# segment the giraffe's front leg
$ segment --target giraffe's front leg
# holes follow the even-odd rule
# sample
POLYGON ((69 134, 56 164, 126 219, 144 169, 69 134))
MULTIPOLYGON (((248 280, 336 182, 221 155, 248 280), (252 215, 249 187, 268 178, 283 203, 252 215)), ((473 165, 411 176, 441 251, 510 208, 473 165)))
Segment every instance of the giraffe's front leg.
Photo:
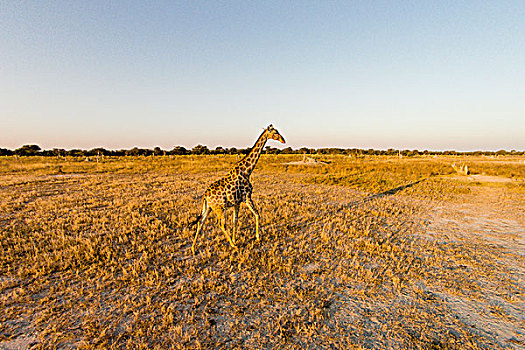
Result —
POLYGON ((254 215, 256 220, 256 237, 257 241, 260 241, 259 230, 259 225, 260 217, 259 213, 252 200, 251 197, 248 197, 246 201, 246 204, 250 210, 254 215))
POLYGON ((236 242, 236 235, 238 219, 238 214, 240 205, 238 204, 237 204, 234 206, 233 221, 232 240, 235 245, 236 242))

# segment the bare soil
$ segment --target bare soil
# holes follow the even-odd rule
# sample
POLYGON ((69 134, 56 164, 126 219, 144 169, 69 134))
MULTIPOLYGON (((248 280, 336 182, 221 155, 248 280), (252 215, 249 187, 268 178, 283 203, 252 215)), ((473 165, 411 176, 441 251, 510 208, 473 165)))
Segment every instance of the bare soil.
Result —
MULTIPOLYGON (((425 286, 426 292, 433 294, 460 319, 472 328, 473 332, 485 337, 494 339, 495 343, 504 348, 523 349, 525 344, 525 218, 522 197, 510 195, 502 188, 481 187, 463 203, 444 203, 435 207, 429 213, 425 235, 442 242, 452 242, 461 247, 469 247, 472 254, 476 254, 476 263, 483 264, 490 270, 486 275, 478 275, 476 282, 479 286, 479 293, 450 293, 442 286, 425 286)), ((476 181, 499 182, 506 182, 496 177, 476 177, 476 181)), ((468 271, 473 269, 470 264, 463 264, 457 267, 468 271)))

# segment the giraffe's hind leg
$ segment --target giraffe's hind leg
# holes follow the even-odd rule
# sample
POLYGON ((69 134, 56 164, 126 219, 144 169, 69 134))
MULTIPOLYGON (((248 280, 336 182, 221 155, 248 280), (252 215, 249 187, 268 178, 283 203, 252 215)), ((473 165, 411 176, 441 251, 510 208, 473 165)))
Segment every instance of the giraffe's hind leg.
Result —
POLYGON ((225 218, 224 211, 222 208, 218 207, 212 207, 213 210, 216 214, 219 220, 220 227, 223 232, 225 235, 231 247, 236 248, 236 246, 232 240, 230 235, 227 231, 226 227, 225 226, 225 218))
POLYGON ((251 198, 252 197, 248 197, 246 200, 246 204, 250 210, 254 215, 256 220, 256 237, 257 241, 260 241, 259 230, 259 226, 260 216, 258 211, 256 207, 251 198))
POLYGON ((195 246, 199 235, 204 225, 204 223, 211 210, 207 203, 204 203, 202 216, 199 221, 198 224, 196 233, 193 242, 191 249, 193 254, 195 254, 195 246))
POLYGON ((236 239, 236 235, 238 218, 238 214, 240 205, 238 204, 237 203, 234 207, 233 220, 232 239, 232 240, 235 245, 236 239))

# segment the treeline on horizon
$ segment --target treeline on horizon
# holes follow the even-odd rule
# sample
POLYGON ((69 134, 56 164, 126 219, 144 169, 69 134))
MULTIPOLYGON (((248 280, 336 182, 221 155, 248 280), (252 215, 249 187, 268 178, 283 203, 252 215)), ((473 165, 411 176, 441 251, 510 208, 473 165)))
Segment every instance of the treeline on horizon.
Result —
MULTIPOLYGON (((43 150, 39 145, 24 145, 18 149, 12 150, 4 148, 0 148, 0 156, 42 156, 57 157, 64 156, 81 157, 104 156, 152 156, 175 155, 207 155, 228 154, 232 155, 239 154, 248 154, 251 148, 224 148, 219 146, 214 149, 208 149, 208 147, 203 145, 198 145, 189 150, 181 146, 177 146, 170 150, 164 150, 159 147, 148 149, 135 147, 130 149, 113 150, 109 150, 102 148, 94 148, 89 150, 75 149, 68 150, 56 148, 49 150, 43 150)), ((432 155, 525 155, 525 151, 518 151, 514 150, 508 151, 504 150, 492 151, 466 151, 464 152, 451 150, 439 151, 402 150, 392 149, 383 150, 350 148, 320 148, 316 149, 303 147, 298 149, 293 149, 290 147, 280 149, 268 146, 264 150, 264 154, 312 154, 335 155, 361 156, 368 155, 398 155, 407 156, 432 155)))

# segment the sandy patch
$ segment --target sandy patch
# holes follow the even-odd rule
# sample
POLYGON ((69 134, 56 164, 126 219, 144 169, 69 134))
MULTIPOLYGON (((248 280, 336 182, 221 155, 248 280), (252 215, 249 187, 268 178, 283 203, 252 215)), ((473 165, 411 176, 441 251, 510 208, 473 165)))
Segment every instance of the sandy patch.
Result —
MULTIPOLYGON (((485 337, 493 338, 500 347, 522 350, 525 346, 525 332, 523 326, 525 322, 525 297, 523 293, 525 286, 525 227, 511 208, 503 208, 495 202, 497 198, 491 196, 488 192, 469 203, 455 205, 450 202, 433 210, 431 222, 426 232, 439 241, 456 242, 460 245, 477 246, 479 253, 479 264, 483 264, 490 273, 478 277, 479 292, 461 295, 449 293, 442 288, 429 287, 428 291, 437 297, 465 323, 471 326, 473 332, 485 337)), ((460 268, 469 270, 474 268, 468 264, 458 266, 450 266, 451 269, 460 268)), ((483 175, 482 179, 499 181, 503 178, 483 175)))
POLYGON ((24 350, 29 349, 33 346, 37 344, 38 342, 36 337, 31 335, 22 335, 14 339, 8 341, 4 341, 0 342, 0 349, 3 350, 24 350))
POLYGON ((509 183, 514 182, 517 180, 511 178, 495 176, 477 174, 475 175, 461 176, 457 176, 449 177, 452 179, 465 181, 465 180, 473 182, 488 183, 509 183))
POLYGON ((304 160, 285 163, 287 165, 306 165, 311 166, 326 165, 330 163, 323 161, 308 157, 306 157, 302 159, 304 160))

